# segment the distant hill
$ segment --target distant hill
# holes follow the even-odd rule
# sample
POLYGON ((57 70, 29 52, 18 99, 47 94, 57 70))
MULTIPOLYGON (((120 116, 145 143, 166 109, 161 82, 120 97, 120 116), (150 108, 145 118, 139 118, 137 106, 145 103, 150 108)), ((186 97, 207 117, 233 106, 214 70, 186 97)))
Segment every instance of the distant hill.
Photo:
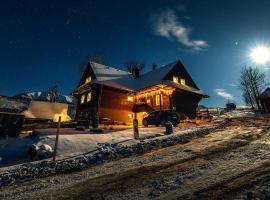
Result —
MULTIPOLYGON (((16 95, 11 98, 18 99, 26 100, 30 101, 32 100, 39 101, 48 101, 50 100, 50 96, 48 92, 42 92, 39 91, 35 92, 27 92, 16 95)), ((74 104, 75 102, 75 98, 71 96, 61 95, 57 98, 56 102, 61 103, 74 104)))

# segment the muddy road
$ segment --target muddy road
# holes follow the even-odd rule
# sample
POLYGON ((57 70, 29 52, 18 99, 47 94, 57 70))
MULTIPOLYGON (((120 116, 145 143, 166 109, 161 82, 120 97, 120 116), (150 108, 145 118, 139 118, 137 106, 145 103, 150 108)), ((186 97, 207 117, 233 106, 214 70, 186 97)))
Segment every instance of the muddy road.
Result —
POLYGON ((240 118, 230 119, 229 125, 222 129, 216 130, 201 138, 195 138, 185 144, 180 144, 165 148, 156 149, 148 153, 94 166, 79 172, 49 177, 11 186, 0 189, 0 199, 250 199, 254 198, 265 199, 270 198, 270 118, 264 117, 256 118, 240 118))

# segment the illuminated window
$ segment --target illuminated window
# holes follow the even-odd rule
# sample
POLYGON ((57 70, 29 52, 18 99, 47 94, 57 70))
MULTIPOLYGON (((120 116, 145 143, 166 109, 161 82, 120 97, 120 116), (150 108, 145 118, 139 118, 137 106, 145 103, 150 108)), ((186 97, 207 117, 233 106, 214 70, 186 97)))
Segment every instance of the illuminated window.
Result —
POLYGON ((128 96, 127 100, 131 102, 133 102, 133 97, 132 96, 128 96))
POLYGON ((91 82, 91 76, 90 76, 85 79, 85 84, 91 82))
POLYGON ((133 118, 133 114, 128 114, 128 118, 132 119, 133 118))
POLYGON ((155 98, 156 105, 160 105, 160 99, 159 95, 156 95, 155 98))
POLYGON ((147 99, 147 103, 150 104, 150 99, 147 99))
POLYGON ((160 105, 160 102, 162 106, 163 104, 163 96, 161 95, 157 95, 155 96, 156 104, 156 105, 160 105), (161 99, 161 103, 160 101, 161 99))
POLYGON ((81 104, 83 104, 85 100, 85 95, 82 95, 80 101, 81 104))
POLYGON ((178 83, 179 83, 179 78, 177 76, 173 76, 173 82, 178 83))
POLYGON ((180 81, 181 85, 186 85, 186 83, 185 79, 181 79, 180 81))
POLYGON ((90 91, 87 95, 87 102, 90 102, 91 100, 91 93, 90 91))

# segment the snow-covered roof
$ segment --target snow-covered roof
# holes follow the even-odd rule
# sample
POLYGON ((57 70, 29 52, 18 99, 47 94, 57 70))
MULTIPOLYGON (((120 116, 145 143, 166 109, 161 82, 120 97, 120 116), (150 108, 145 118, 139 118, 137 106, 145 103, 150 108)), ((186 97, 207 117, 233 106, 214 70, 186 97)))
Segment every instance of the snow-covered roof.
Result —
POLYGON ((149 87, 160 84, 164 84, 172 87, 191 92, 207 97, 207 95, 201 90, 195 88, 174 83, 171 81, 164 81, 164 77, 179 63, 179 60, 171 63, 160 67, 155 70, 147 72, 148 73, 143 74, 138 78, 134 78, 132 74, 128 72, 111 67, 99 64, 93 62, 89 62, 97 78, 90 83, 100 84, 115 88, 132 92, 140 90, 149 87))
POLYGON ((107 66, 102 64, 100 64, 93 62, 89 61, 91 62, 89 62, 95 74, 98 81, 104 81, 109 80, 118 79, 124 76, 129 75, 130 75, 130 73, 126 71, 121 70, 116 68, 107 66))
MULTIPOLYGON (((160 84, 162 84, 162 80, 177 63, 179 61, 175 61, 175 62, 169 64, 161 67, 155 70, 141 75, 140 78, 134 78, 131 73, 119 75, 117 75, 122 77, 117 78, 113 78, 109 79, 107 76, 107 79, 100 80, 100 77, 96 83, 98 83, 103 84, 109 86, 116 87, 120 89, 122 88, 126 88, 128 90, 134 91, 138 90, 155 85, 160 84)), ((108 70, 111 71, 111 68, 108 70)))
MULTIPOLYGON (((22 99, 32 101, 32 100, 41 101, 49 101, 50 99, 50 95, 48 91, 35 91, 31 92, 27 92, 16 95, 11 98, 20 99, 22 99)), ((62 95, 60 94, 57 98, 57 102, 60 103, 74 104, 74 100, 76 100, 71 96, 62 95)))
POLYGON ((198 94, 208 98, 209 97, 204 91, 196 89, 192 87, 185 85, 178 84, 173 82, 173 81, 166 80, 162 82, 164 83, 163 84, 176 88, 186 91, 198 94))
POLYGON ((270 88, 266 88, 264 92, 260 95, 259 94, 259 98, 270 98, 270 88))

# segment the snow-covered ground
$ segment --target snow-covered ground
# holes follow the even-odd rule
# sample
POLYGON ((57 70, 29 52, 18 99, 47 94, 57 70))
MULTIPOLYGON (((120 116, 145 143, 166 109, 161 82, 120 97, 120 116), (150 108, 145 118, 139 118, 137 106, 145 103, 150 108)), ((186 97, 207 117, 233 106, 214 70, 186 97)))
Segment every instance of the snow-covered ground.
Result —
POLYGON ((227 111, 223 111, 219 113, 217 112, 213 114, 214 113, 210 113, 215 117, 213 118, 227 118, 244 117, 254 117, 256 113, 257 112, 255 112, 250 109, 243 109, 245 110, 241 109, 241 110, 239 109, 235 109, 237 110, 227 111))
MULTIPOLYGON (((132 129, 129 129, 107 133, 99 134, 90 133, 90 130, 82 131, 77 131, 73 129, 61 129, 59 139, 59 143, 57 153, 57 158, 62 158, 69 157, 92 151, 96 150, 101 143, 119 143, 123 142, 132 144, 138 142, 132 138, 134 138, 132 129)), ((24 137, 25 138, 20 137, 3 142, 3 140, 0 144, 0 167, 3 166, 12 165, 21 163, 28 162, 30 158, 28 154, 28 149, 31 144, 35 144, 39 146, 43 144, 47 144, 54 148, 55 140, 56 129, 44 129, 42 130, 36 130, 34 136, 24 137)), ((161 127, 156 127, 154 128, 140 128, 140 138, 143 139, 150 137, 159 136, 164 135, 165 128, 161 127)))

